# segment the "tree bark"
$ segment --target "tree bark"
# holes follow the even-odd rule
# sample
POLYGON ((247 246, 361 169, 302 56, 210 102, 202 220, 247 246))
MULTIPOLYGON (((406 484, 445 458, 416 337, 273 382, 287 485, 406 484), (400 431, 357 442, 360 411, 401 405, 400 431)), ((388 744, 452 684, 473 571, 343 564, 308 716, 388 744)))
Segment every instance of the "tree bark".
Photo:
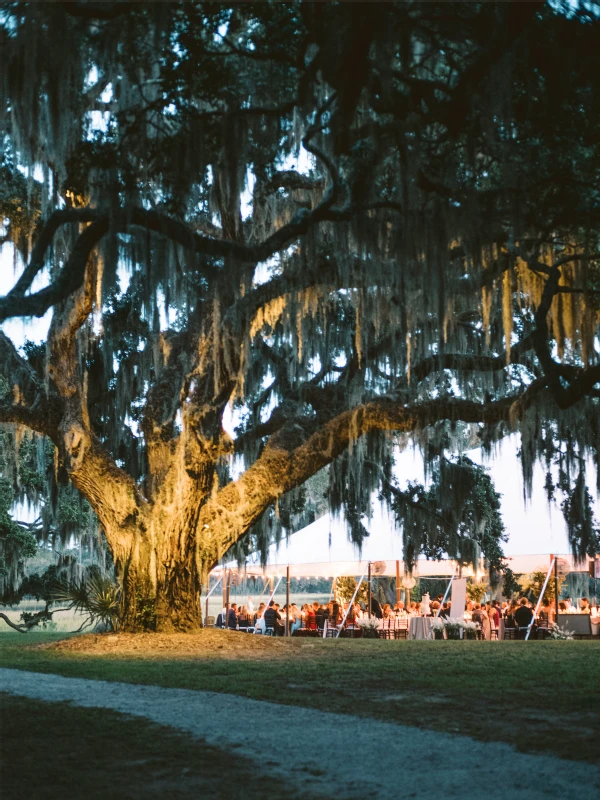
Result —
POLYGON ((160 632, 177 632, 192 631, 202 626, 201 603, 201 583, 190 543, 190 537, 186 535, 184 554, 178 548, 166 545, 165 537, 153 548, 143 546, 136 549, 124 563, 117 565, 122 584, 121 625, 123 630, 133 632, 145 630, 154 630, 160 632), (166 559, 164 563, 158 564, 161 549, 166 559))

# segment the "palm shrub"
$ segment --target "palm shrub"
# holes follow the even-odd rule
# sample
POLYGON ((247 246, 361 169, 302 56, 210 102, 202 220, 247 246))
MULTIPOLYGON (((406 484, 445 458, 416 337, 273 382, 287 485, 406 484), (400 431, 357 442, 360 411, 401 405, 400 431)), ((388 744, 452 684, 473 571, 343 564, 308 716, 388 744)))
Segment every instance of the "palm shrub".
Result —
POLYGON ((51 588, 50 593, 52 602, 66 603, 69 610, 74 610, 86 616, 79 631, 89 626, 100 627, 113 631, 118 630, 121 588, 109 577, 101 573, 96 569, 79 579, 70 581, 57 581, 51 588))

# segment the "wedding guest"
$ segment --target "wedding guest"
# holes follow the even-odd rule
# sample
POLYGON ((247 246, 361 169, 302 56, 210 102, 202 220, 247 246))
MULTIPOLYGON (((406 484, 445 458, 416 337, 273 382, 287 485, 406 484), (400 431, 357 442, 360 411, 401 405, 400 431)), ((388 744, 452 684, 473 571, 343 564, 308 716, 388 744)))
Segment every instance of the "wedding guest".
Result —
POLYGON ((397 615, 397 616, 404 617, 406 616, 406 610, 403 602, 399 601, 396 605, 394 609, 397 615))
POLYGON ((281 616, 279 612, 279 606, 272 599, 263 615, 265 623, 266 629, 272 628, 276 636, 283 634, 283 626, 281 620, 281 616))
POLYGON ((498 601, 494 601, 488 614, 491 620, 493 616, 494 626, 499 629, 501 616, 498 601))
POLYGON ((327 611, 324 604, 313 604, 318 606, 317 607, 315 612, 316 620, 318 628, 322 630, 324 626, 324 623, 327 617, 327 611))
POLYGON ((329 627, 335 627, 339 625, 341 621, 341 610, 339 604, 334 600, 330 605, 330 612, 328 622, 329 627))
POLYGON ((227 620, 227 628, 231 630, 236 630, 238 622, 237 617, 237 603, 232 603, 228 613, 227 620))
POLYGON ((580 603, 580 612, 590 614, 591 612, 591 607, 589 599, 585 597, 582 597, 580 603))
POLYGON ((250 622, 250 618, 248 612, 248 608, 244 605, 240 607, 240 608, 237 620, 239 629, 248 629, 250 622))
POLYGON ((318 610, 318 602, 312 605, 314 606, 306 605, 306 613, 304 622, 305 626, 308 630, 317 630, 317 623, 314 605, 318 610))
POLYGON ((529 606, 526 598, 522 598, 519 604, 519 606, 514 615, 515 621, 520 631, 524 632, 530 626, 533 619, 533 612, 529 606))
POLYGON ((554 612, 550 600, 546 599, 542 600, 542 605, 539 616, 539 622, 541 627, 546 628, 550 626, 554 621, 554 612))

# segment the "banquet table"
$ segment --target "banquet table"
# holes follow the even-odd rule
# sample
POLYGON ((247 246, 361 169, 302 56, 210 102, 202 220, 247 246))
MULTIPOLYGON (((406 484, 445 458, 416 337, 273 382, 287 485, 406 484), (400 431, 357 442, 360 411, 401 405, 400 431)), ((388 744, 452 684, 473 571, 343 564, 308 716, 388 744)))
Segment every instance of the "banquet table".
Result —
POLYGON ((433 617, 415 617, 410 617, 409 628, 409 639, 426 639, 431 638, 431 632, 433 617))

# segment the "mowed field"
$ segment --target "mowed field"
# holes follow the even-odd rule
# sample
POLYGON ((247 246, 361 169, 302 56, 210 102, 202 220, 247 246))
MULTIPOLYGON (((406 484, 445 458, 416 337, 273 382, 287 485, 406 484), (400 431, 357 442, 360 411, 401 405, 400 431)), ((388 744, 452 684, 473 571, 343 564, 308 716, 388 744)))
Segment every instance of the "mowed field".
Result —
POLYGON ((192 635, 131 634, 66 636, 54 633, 4 634, 0 637, 0 666, 86 678, 229 693, 257 699, 381 719, 432 730, 432 748, 436 745, 434 731, 460 733, 482 741, 505 741, 524 753, 546 752, 577 761, 600 762, 600 641, 484 642, 274 639, 227 631, 207 630, 192 635))

